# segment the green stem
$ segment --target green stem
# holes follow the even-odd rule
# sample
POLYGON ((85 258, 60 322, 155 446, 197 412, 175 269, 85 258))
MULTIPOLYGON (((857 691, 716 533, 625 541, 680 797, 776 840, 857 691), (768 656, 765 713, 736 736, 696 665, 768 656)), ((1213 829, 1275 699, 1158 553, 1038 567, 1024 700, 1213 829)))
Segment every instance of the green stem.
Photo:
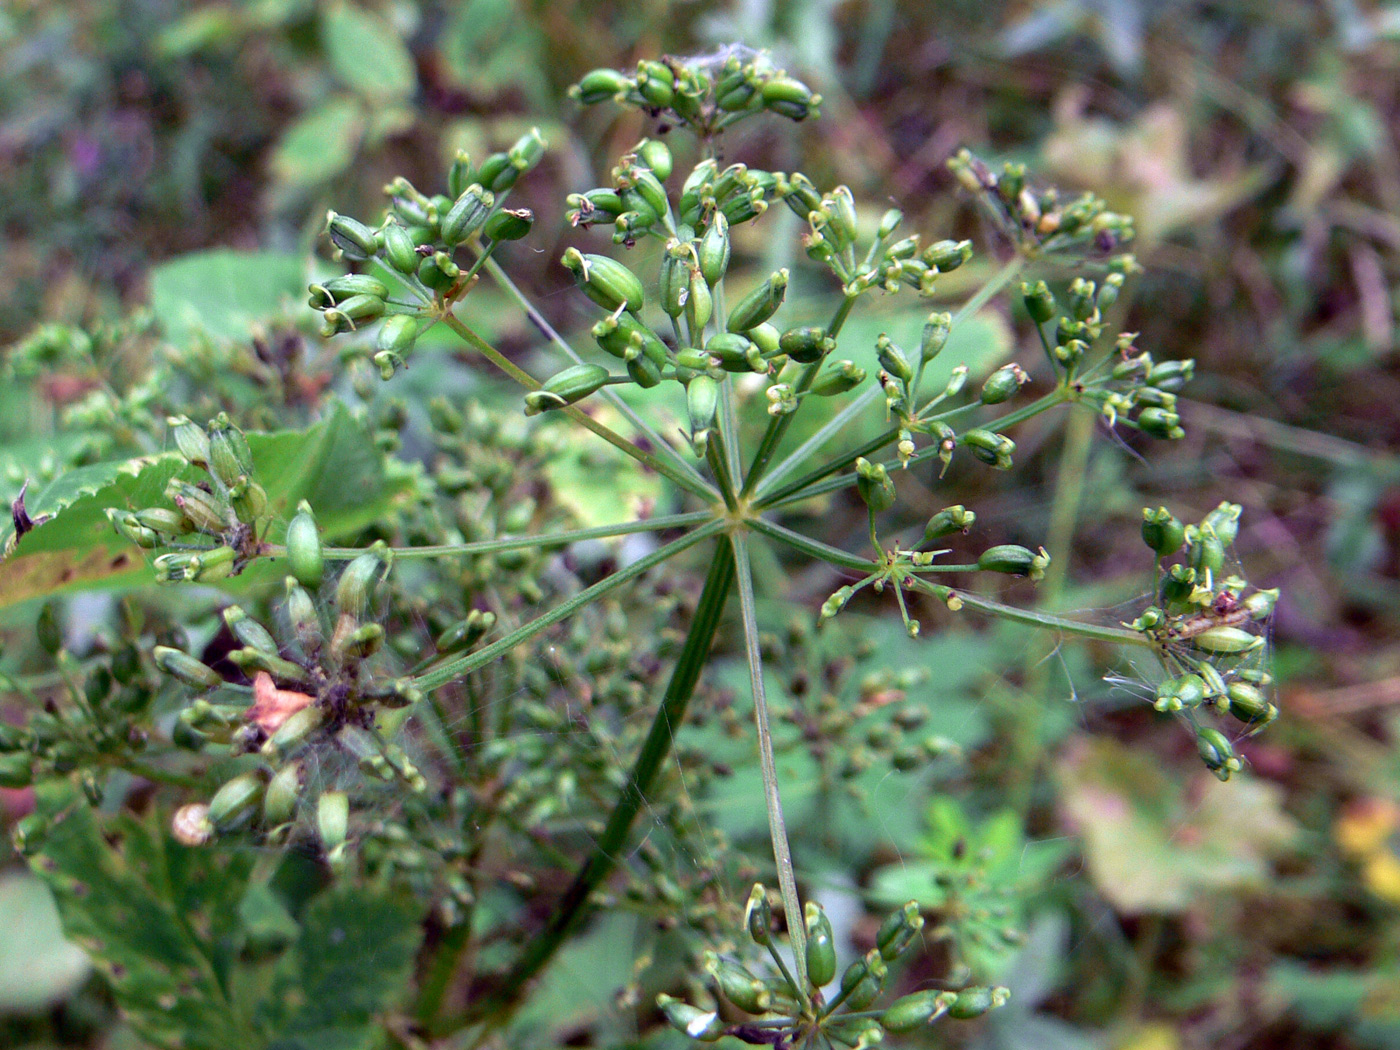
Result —
POLYGON ((833 565, 862 572, 878 569, 879 565, 871 560, 812 539, 775 523, 757 518, 748 521, 751 528, 798 550, 833 565))
MULTIPOLYGON (((854 485, 857 477, 853 474, 831 475, 848 467, 860 456, 890 444, 897 436, 897 431, 890 430, 848 454, 830 462, 754 503, 759 509, 769 509, 854 485)), ((1075 398, 1073 391, 1060 387, 1023 408, 989 423, 981 429, 996 431, 1005 430, 1049 409, 1075 398)), ((916 452, 907 462, 911 464, 935 457, 940 453, 937 445, 930 445, 916 452)), ((893 459, 882 462, 888 471, 904 466, 900 460, 893 459)))
MULTIPOLYGON (((575 405, 568 405, 559 410, 624 453, 654 471, 668 478, 679 487, 706 500, 716 499, 719 494, 701 480, 697 481, 656 456, 642 449, 584 412, 575 405)), ((538 390, 542 384, 505 357, 453 314, 447 313, 442 320, 465 341, 518 383, 530 390, 538 390)))
MULTIPOLYGON (((741 497, 748 497, 761 479, 796 413, 792 412, 775 417, 770 420, 744 481, 741 497)), ((834 338, 844 324, 856 300, 857 295, 847 294, 827 328, 827 334, 834 338)), ((805 367, 794 386, 794 393, 799 399, 809 389, 822 365, 821 360, 805 367)))
MULTIPOLYGON (((850 402, 843 409, 793 452, 770 470, 754 489, 755 496, 762 498, 776 484, 828 441, 843 430, 862 410, 879 398, 882 392, 878 386, 873 384, 850 402)), ((895 435, 896 431, 890 431, 889 435, 895 435)), ((889 442, 885 441, 878 448, 889 442)))
POLYGON ((729 470, 729 459, 722 433, 716 430, 711 432, 706 453, 709 464, 716 477, 726 508, 731 511, 735 510, 737 505, 734 493, 734 482, 729 470))
MULTIPOLYGON (((579 541, 680 528, 704 523, 714 517, 708 510, 681 514, 650 518, 638 521, 586 528, 534 536, 511 537, 469 543, 390 548, 395 559, 427 558, 443 556, 488 554, 521 549, 546 549, 565 546, 579 541)), ((365 548, 325 547, 322 555, 328 560, 351 560, 365 552, 365 548)), ((266 553, 276 556, 285 555, 285 546, 269 543, 265 548, 266 553)))
MULTIPOLYGON (((469 1008, 468 1020, 490 1018, 499 1025, 524 1001, 527 983, 547 964, 584 917, 589 897, 610 875, 623 852, 633 824, 651 792, 659 772, 670 753, 676 732, 684 720, 685 712, 708 657, 736 573, 730 543, 718 544, 687 637, 650 729, 625 786, 601 835, 597 839, 590 857, 553 912, 546 926, 531 942, 492 995, 483 998, 469 1008)), ((713 534, 717 529, 701 529, 696 533, 713 534)))
POLYGON ((483 649, 455 659, 414 677, 412 683, 425 691, 438 687, 494 660, 619 586, 724 529, 725 522, 713 521, 633 562, 483 649))
MULTIPOLYGON (((513 297, 539 331, 557 348, 575 363, 583 363, 583 358, 575 350, 537 309, 518 287, 494 258, 487 258, 485 268, 495 281, 513 297)), ((704 484, 704 478, 683 455, 677 451, 629 404, 613 391, 605 389, 599 394, 611 404, 675 467, 692 478, 698 484, 704 484)))
POLYGON ((751 569, 746 534, 734 531, 730 536, 737 573, 737 580, 754 704, 754 709, 767 814, 778 879, 798 976, 797 989, 805 1002, 807 983, 804 923, 779 790, 770 729, 751 569))
MULTIPOLYGON (((817 450, 863 408, 877 399, 881 392, 878 387, 872 386, 855 399, 845 410, 771 470, 754 491, 759 497, 817 450)), ((1025 259, 1018 257, 1009 261, 954 314, 952 322, 953 328, 978 311, 1007 285, 1024 267, 1025 259)), ((781 492, 767 496, 759 505, 770 505, 810 483, 853 463, 859 457, 884 446, 897 437, 897 431, 890 432, 851 455, 838 466, 806 477, 802 481, 785 487, 781 492)), ((854 300, 847 299, 841 307, 847 314, 854 300)), ((844 314, 838 310, 838 317, 844 323, 844 314)), ((927 363, 921 360, 920 373, 927 363)))
POLYGON ((950 598, 956 598, 963 606, 1013 622, 1084 638, 1146 648, 1155 647, 1154 641, 1146 635, 1131 629, 1092 624, 1048 613, 1008 605, 944 585, 931 583, 921 578, 910 576, 909 581, 912 586, 925 591, 946 604, 950 598))

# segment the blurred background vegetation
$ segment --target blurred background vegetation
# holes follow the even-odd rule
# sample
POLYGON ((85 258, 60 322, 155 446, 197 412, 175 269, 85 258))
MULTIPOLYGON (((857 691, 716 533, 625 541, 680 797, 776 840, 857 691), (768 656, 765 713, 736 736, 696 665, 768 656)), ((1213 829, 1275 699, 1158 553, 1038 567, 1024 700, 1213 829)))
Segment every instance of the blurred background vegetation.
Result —
MULTIPOLYGON (((538 123, 553 147, 545 165, 516 192, 541 218, 511 268, 561 327, 583 320, 556 260, 569 237, 561 202, 649 129, 604 107, 582 112, 563 93, 587 69, 738 41, 765 48, 824 95, 822 120, 732 141, 732 153, 805 169, 822 187, 845 181, 861 201, 897 201, 918 229, 975 239, 984 276, 995 264, 994 238, 956 191, 943 162, 964 144, 995 160, 1024 160, 1035 179, 1094 190, 1139 220, 1140 278, 1119 322, 1155 354, 1199 361, 1181 412, 1189 437, 1142 459, 1082 414, 1063 430, 1018 433, 1022 468, 1006 479, 983 471, 969 502, 998 540, 1050 546, 1057 568, 1034 599, 1065 609, 1108 607, 1142 588, 1137 511, 1163 502, 1191 521, 1226 498, 1246 507, 1237 549, 1254 583, 1283 589, 1273 629, 1282 720, 1259 741, 1242 744, 1251 773, 1221 789, 1199 768, 1189 736, 1143 707, 1115 701, 1084 656, 1003 628, 942 658, 969 661, 948 711, 986 721, 953 802, 912 813, 898 856, 866 855, 862 877, 891 903, 927 892, 933 873, 960 863, 949 843, 983 833, 982 862, 1024 902, 1028 939, 1003 976, 1015 998, 971 1038, 1000 1048, 1400 1047, 1400 194, 1400 8, 1364 0, 748 0, 607 5, 571 0, 252 0, 236 3, 159 0, 10 0, 0 25, 0 347, 27 337, 42 320, 97 330, 151 301, 153 272, 177 255, 218 246, 312 256, 326 209, 374 215, 382 184, 399 172, 430 188, 454 151, 501 148, 538 123)), ((56 940, 42 893, 14 867, 0 874, 0 1046, 125 1046, 100 987, 56 940)), ((98 385, 90 367, 70 357, 0 396, 0 461, 7 493, 44 463, 41 445, 57 411, 98 385)), ((270 331, 312 340, 309 313, 290 303, 270 331)), ((496 335, 525 349, 533 332, 504 310, 496 335)), ((325 377, 310 372, 285 404, 307 408, 325 377)), ((830 580, 798 581, 800 596, 821 601, 830 580)), ((898 651, 913 663, 940 653, 933 641, 898 651)), ((1028 333, 1009 324, 988 329, 1008 344, 1028 333)))

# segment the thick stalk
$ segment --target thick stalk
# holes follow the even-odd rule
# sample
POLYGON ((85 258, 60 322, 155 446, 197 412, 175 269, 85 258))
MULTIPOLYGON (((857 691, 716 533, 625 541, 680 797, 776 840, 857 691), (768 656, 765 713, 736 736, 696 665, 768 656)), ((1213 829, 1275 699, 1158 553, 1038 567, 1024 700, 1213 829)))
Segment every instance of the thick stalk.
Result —
POLYGON ((770 729, 751 569, 745 532, 735 532, 730 535, 736 566, 738 589, 750 675, 765 801, 778 879, 797 971, 797 990, 805 999, 807 984, 805 949, 805 929, 779 790, 770 729))
POLYGON ((490 1019, 498 1026, 524 999, 527 983, 540 972, 583 919, 589 897, 608 877, 624 852, 631 828, 652 790, 659 771, 670 754, 675 734, 684 720, 686 709, 706 662, 735 576, 734 558, 730 544, 722 541, 716 549, 686 640, 649 731, 628 780, 591 855, 546 924, 503 979, 497 991, 470 1007, 467 1020, 490 1019))
MULTIPOLYGON (((716 499, 719 494, 701 480, 695 480, 668 463, 641 448, 590 416, 575 405, 570 405, 558 410, 643 465, 668 478, 679 487, 706 500, 716 499)), ((448 312, 441 320, 465 341, 518 383, 530 390, 537 390, 543 385, 508 359, 455 316, 448 312)))
POLYGON ((720 521, 714 521, 633 562, 483 649, 450 661, 414 677, 413 684, 426 691, 442 685, 496 659, 614 589, 723 529, 726 525, 720 521))

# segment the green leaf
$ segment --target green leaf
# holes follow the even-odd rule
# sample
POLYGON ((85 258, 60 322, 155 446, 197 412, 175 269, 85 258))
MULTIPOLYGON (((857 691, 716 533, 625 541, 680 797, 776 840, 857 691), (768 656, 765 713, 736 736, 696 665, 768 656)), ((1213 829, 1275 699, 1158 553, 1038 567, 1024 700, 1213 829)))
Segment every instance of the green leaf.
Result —
POLYGON ((252 337, 254 326, 280 318, 293 300, 300 299, 306 288, 306 263, 302 256, 272 252, 243 252, 221 249, 182 256, 155 268, 151 280, 151 307, 171 342, 182 343, 200 336, 221 340, 245 340, 252 337))
MULTIPOLYGON (((12 543, 13 531, 0 524, 0 536, 7 536, 0 568, 0 607, 62 591, 95 587, 135 586, 154 581, 145 553, 114 533, 103 512, 110 507, 133 509, 169 505, 163 494, 166 483, 179 472, 194 482, 203 476, 173 452, 115 463, 92 465, 64 474, 27 502, 32 518, 43 512, 56 515, 12 543)), ((267 491, 274 520, 285 523, 301 498, 310 501, 325 539, 332 542, 355 533, 390 513, 395 503, 414 487, 413 475, 405 468, 386 469, 384 458, 364 425, 337 402, 325 419, 305 430, 248 435, 257 478, 267 491)), ((273 528, 272 540, 279 540, 283 525, 273 528)))
POLYGON ((41 881, 28 874, 13 872, 0 877, 0 915, 4 916, 5 936, 0 939, 0 1015, 12 1013, 33 1013, 60 1002, 74 992, 86 978, 90 969, 89 960, 83 951, 65 940, 52 894, 41 881))
POLYGON ((284 132, 273 153, 271 160, 272 174, 283 190, 300 190, 314 187, 340 174, 351 164, 365 132, 365 115, 360 104, 350 97, 336 96, 305 114, 284 132))
POLYGON ((333 71, 346 85, 374 100, 389 100, 410 95, 416 86, 416 76, 412 57, 396 29, 385 20, 350 3, 335 3, 326 9, 321 22, 321 38, 333 71))
POLYGON ((302 932, 294 952, 288 956, 284 977, 302 1005, 293 1012, 280 1034, 282 1041, 309 1050, 351 1050, 378 1045, 376 1016, 399 1001, 407 989, 420 939, 419 911, 411 896, 382 889, 340 885, 316 897, 302 916, 302 932))
POLYGON ((247 1015, 225 996, 224 976, 236 946, 238 904, 252 863, 251 855, 230 849, 208 850, 181 846, 156 824, 126 814, 100 824, 94 811, 65 784, 51 784, 38 790, 38 809, 48 820, 45 838, 31 861, 33 869, 53 890, 66 935, 88 953, 111 984, 115 998, 133 1027, 152 1044, 198 1050, 239 1050, 260 1044, 247 1015))

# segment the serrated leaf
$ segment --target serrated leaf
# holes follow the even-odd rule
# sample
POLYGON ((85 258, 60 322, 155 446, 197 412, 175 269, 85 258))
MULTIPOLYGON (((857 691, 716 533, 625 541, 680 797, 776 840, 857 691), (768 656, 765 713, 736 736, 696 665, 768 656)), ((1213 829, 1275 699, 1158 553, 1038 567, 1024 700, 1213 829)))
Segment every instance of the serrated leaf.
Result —
POLYGON ((377 1044, 377 1016, 397 1002, 406 992, 421 935, 418 910, 410 897, 384 889, 340 885, 318 896, 303 913, 301 934, 294 952, 289 956, 287 977, 302 1005, 292 1013, 280 1033, 280 1039, 308 1050, 352 1050, 377 1044))
POLYGON ((151 280, 151 308, 171 342, 183 343, 200 336, 222 340, 247 340, 254 334, 254 326, 279 318, 305 292, 307 264, 300 255, 271 252, 243 252, 223 249, 184 255, 153 269, 151 280))
POLYGON ((387 21, 353 4, 341 2, 333 4, 326 9, 321 22, 321 38, 333 71, 346 85, 375 100, 402 98, 411 94, 416 86, 416 76, 412 57, 396 29, 387 21))
POLYGON ((365 114, 360 104, 348 97, 336 96, 296 120, 282 135, 271 157, 272 173, 282 189, 298 190, 316 186, 343 172, 352 161, 365 133, 365 114))
MULTIPOLYGON (((170 505, 162 494, 168 480, 179 472, 194 482, 203 476, 173 452, 110 464, 99 464, 66 473, 27 501, 31 518, 45 512, 55 515, 12 543, 14 529, 0 523, 6 553, 0 560, 0 607, 63 591, 96 587, 136 586, 154 581, 144 552, 115 534, 103 513, 107 508, 137 509, 170 505)), ((257 477, 267 490, 273 519, 285 522, 301 499, 310 501, 326 541, 348 536, 390 513, 395 502, 413 486, 412 475, 402 468, 390 475, 368 429, 337 402, 326 418, 307 429, 248 435, 257 477)), ((272 540, 280 539, 280 528, 274 528, 272 540)))
POLYGON ((67 937, 87 952, 109 981, 127 1020, 152 1044, 195 1050, 237 1050, 261 1044, 248 1017, 226 996, 221 964, 227 965, 236 938, 237 908, 251 865, 251 856, 238 851, 191 848, 176 843, 163 828, 126 814, 100 824, 94 811, 65 784, 51 784, 37 791, 39 810, 48 820, 45 836, 30 865, 54 893, 67 937))

